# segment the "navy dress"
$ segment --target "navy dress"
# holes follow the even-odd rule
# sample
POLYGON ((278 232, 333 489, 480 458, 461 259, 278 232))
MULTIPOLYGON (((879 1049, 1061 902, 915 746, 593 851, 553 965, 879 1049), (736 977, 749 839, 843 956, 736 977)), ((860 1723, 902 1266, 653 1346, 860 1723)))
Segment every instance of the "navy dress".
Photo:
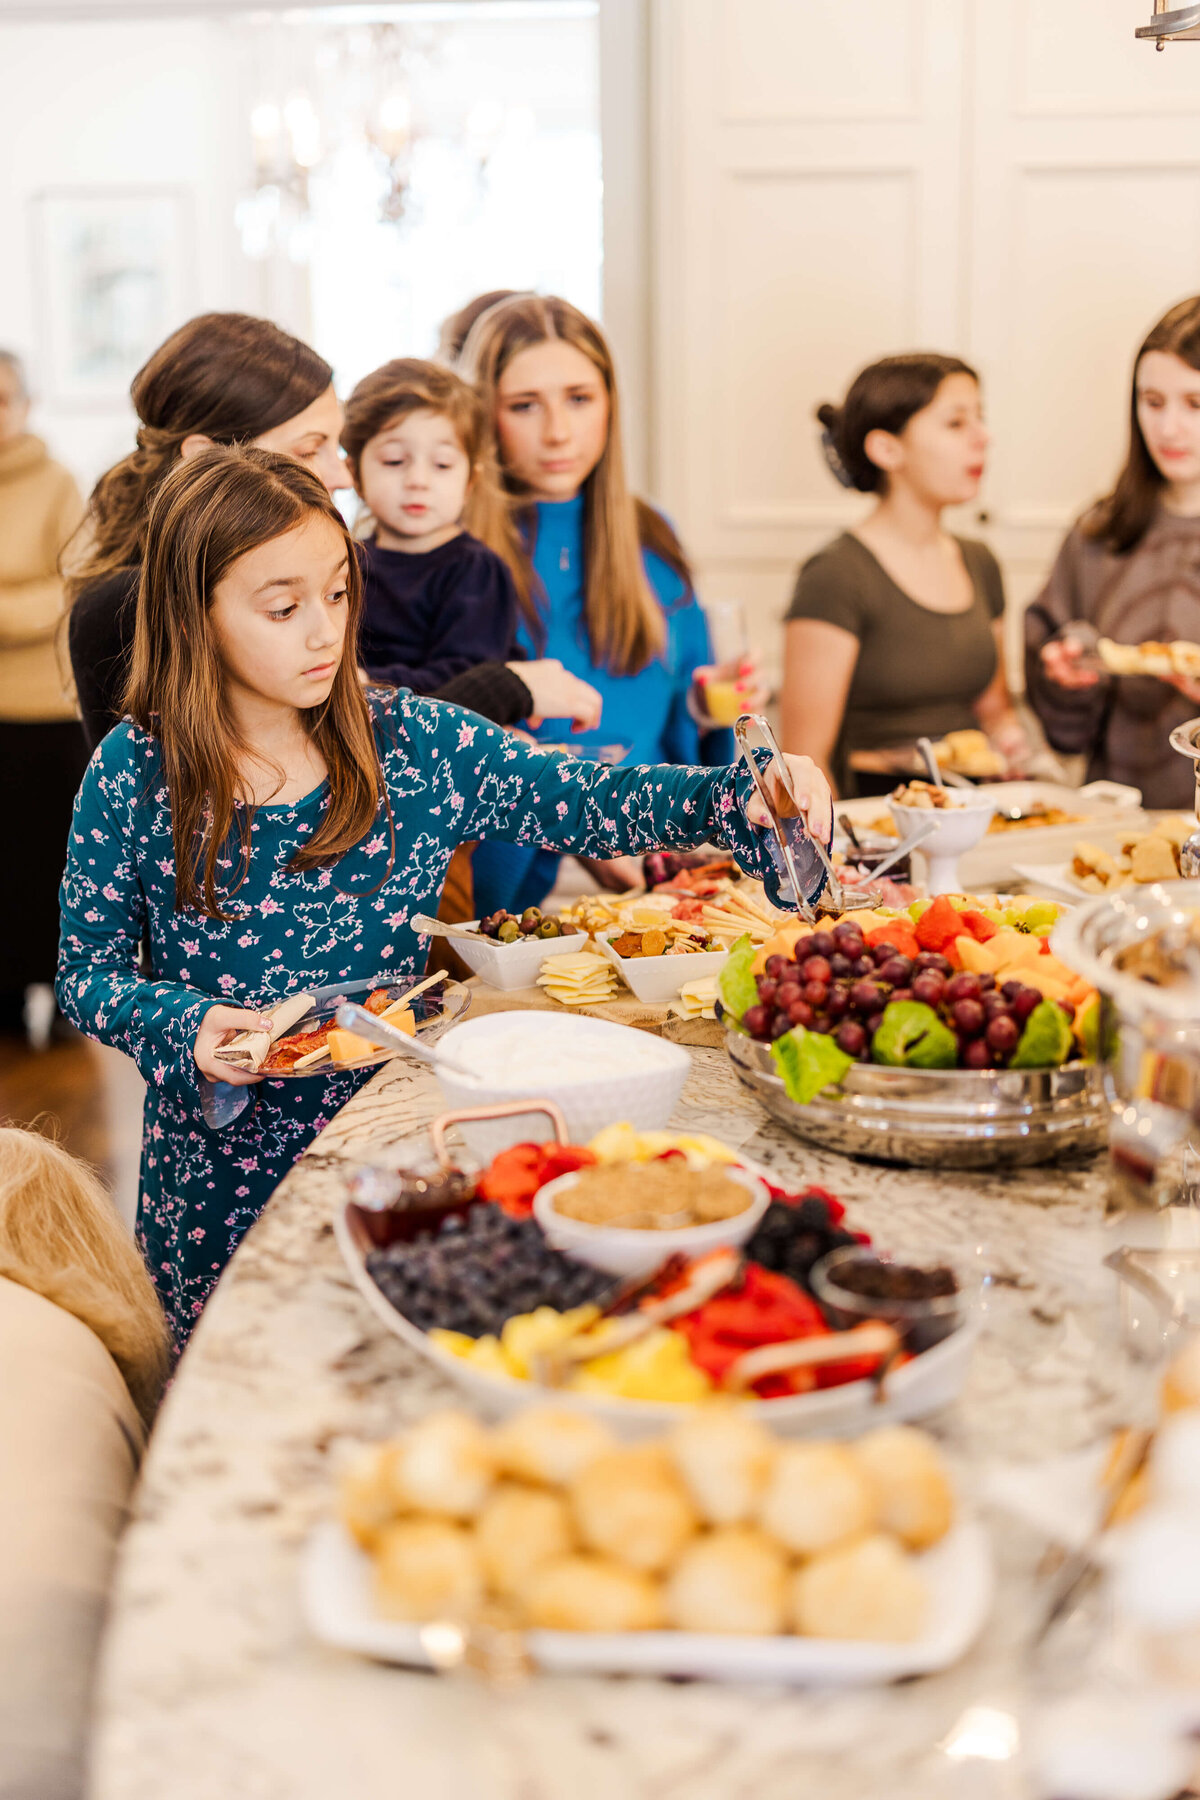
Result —
POLYGON ((257 1084, 252 1106, 224 1130, 212 1130, 203 1119, 193 1045, 204 1011, 216 1001, 262 1009, 293 992, 348 981, 413 977, 423 965, 428 942, 408 922, 417 911, 434 911, 452 851, 463 840, 482 836, 598 857, 718 841, 774 883, 764 837, 744 819, 751 784, 745 769, 678 767, 614 769, 532 748, 473 714, 441 702, 375 690, 368 695, 395 835, 395 861, 388 874, 391 826, 382 801, 373 829, 335 864, 291 873, 289 859, 315 831, 328 801, 327 783, 294 804, 260 806, 254 811, 249 870, 229 902, 232 923, 175 908, 175 868, 169 804, 157 741, 126 721, 107 735, 94 755, 77 798, 62 891, 58 994, 63 1011, 85 1034, 127 1052, 147 1080, 138 1229, 144 1254, 180 1341, 184 1341, 229 1257, 295 1159, 365 1079, 368 1071, 257 1084), (152 977, 138 971, 139 942, 148 943, 152 977))

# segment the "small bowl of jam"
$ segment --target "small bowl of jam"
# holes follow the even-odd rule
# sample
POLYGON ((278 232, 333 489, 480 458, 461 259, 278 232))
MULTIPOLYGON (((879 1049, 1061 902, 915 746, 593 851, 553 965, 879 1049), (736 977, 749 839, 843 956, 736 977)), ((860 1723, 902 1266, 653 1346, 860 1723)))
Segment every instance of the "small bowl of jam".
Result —
POLYGON ((435 1233, 447 1217, 463 1217, 476 1202, 476 1175, 458 1167, 444 1167, 432 1157, 426 1162, 398 1169, 362 1165, 349 1176, 348 1223, 364 1252, 435 1233))
POLYGON ((964 1321, 966 1302, 958 1276, 945 1261, 891 1257, 870 1247, 856 1246, 834 1250, 815 1263, 810 1276, 812 1287, 834 1329, 846 1329, 873 1318, 890 1323, 899 1333, 906 1349, 915 1355, 929 1349, 955 1332, 964 1321))

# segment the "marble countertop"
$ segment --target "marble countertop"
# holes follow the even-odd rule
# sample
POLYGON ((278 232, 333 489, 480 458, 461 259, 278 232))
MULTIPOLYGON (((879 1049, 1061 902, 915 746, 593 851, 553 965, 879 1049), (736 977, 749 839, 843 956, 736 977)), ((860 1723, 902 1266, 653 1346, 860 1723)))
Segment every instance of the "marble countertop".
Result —
MULTIPOLYGON (((501 1697, 470 1674, 441 1677, 371 1664, 312 1643, 300 1617, 297 1562, 308 1528, 330 1509, 337 1459, 346 1444, 384 1436, 455 1392, 375 1320, 345 1274, 330 1230, 348 1159, 384 1158, 442 1110, 433 1078, 420 1066, 386 1066, 329 1125, 283 1182, 230 1265, 195 1334, 154 1434, 120 1566, 99 1688, 90 1800, 395 1800, 397 1794, 435 1800, 795 1800, 934 1800, 962 1794, 1021 1794, 1020 1786, 962 1787, 963 1766, 937 1749, 968 1706, 1014 1706, 1022 1680, 1015 1647, 1028 1627, 1032 1576, 1043 1546, 1015 1524, 994 1520, 1000 1601, 981 1642, 955 1670, 899 1687, 825 1693, 638 1680, 539 1677, 501 1697)), ((975 1257, 994 1279, 965 1396, 933 1423, 969 1473, 993 1456, 1035 1457, 1092 1440, 1114 1412, 1114 1360, 1096 1355, 1111 1278, 1100 1270, 1104 1168, 1100 1158, 1041 1170, 973 1174, 876 1167, 810 1148, 767 1119, 718 1051, 698 1049, 674 1124, 713 1131, 794 1181, 819 1181, 848 1203, 851 1221, 890 1247, 975 1257)))

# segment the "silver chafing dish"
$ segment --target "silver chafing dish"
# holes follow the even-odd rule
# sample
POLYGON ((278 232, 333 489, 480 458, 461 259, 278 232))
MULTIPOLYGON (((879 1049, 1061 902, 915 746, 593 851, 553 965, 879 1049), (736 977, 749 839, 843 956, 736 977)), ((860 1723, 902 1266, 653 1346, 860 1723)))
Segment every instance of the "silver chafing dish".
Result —
POLYGON ((856 1063, 840 1086, 826 1091, 806 1106, 790 1100, 775 1069, 768 1046, 727 1028, 725 1045, 738 1077, 783 1126, 824 1148, 853 1156, 904 1164, 980 1169, 1034 1165, 1068 1153, 1088 1153, 1103 1148, 1109 1117, 1100 1068, 1078 1062, 1061 1068, 1027 1071, 915 1070, 856 1063))

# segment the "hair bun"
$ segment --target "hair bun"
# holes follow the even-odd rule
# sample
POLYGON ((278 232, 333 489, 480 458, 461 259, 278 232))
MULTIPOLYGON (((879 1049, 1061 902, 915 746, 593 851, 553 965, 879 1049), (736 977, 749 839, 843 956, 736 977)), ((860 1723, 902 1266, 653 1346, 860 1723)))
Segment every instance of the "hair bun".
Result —
POLYGON ((822 427, 820 438, 823 454, 831 471, 841 486, 848 489, 856 489, 861 485, 847 466, 839 447, 837 440, 842 420, 842 410, 827 402, 821 404, 816 410, 816 417, 822 427))

